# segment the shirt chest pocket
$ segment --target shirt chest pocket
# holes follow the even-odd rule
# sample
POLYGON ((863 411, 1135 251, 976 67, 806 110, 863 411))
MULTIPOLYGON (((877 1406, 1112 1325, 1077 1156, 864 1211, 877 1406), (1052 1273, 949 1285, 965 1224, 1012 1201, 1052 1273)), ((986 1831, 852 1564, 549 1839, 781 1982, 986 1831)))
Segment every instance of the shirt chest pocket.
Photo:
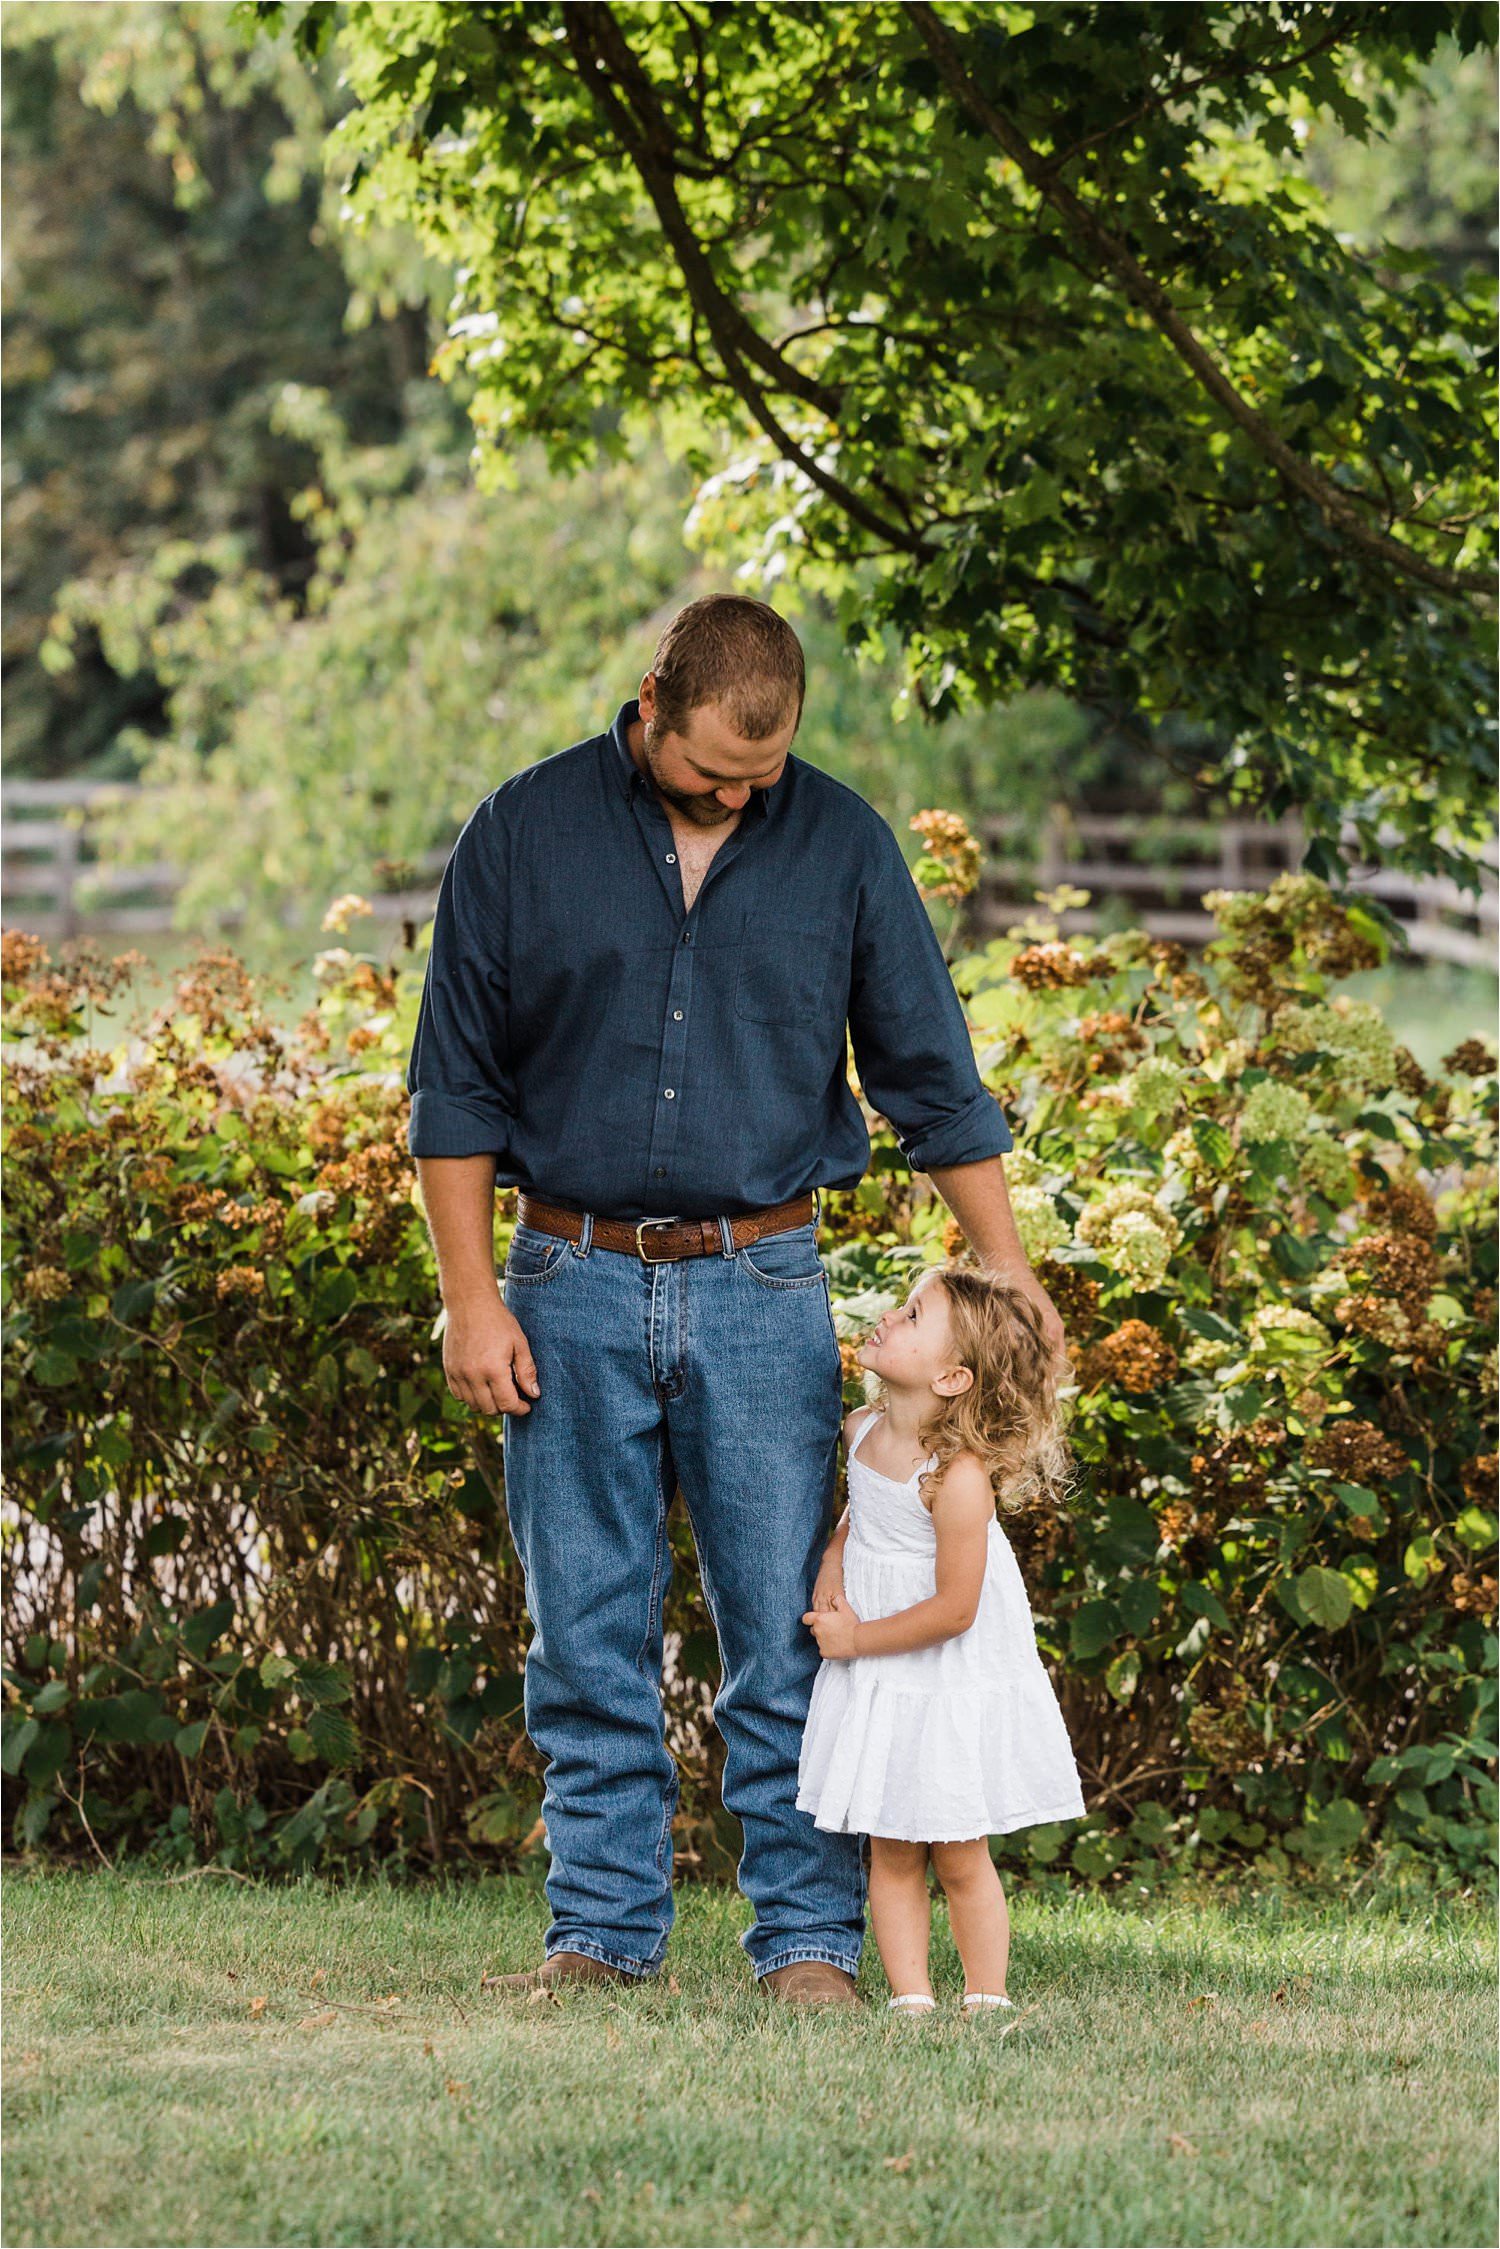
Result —
POLYGON ((743 923, 736 985, 735 1012, 740 1018, 762 1024, 804 1026, 815 1022, 820 1014, 839 940, 836 925, 824 919, 778 920, 747 913, 743 923))

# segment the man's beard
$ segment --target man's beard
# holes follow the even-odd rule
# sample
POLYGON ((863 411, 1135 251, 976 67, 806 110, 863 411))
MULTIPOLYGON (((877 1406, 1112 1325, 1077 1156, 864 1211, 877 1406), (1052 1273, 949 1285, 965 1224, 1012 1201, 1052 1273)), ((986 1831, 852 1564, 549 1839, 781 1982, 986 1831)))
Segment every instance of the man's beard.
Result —
POLYGON ((662 780, 658 770, 656 749, 653 739, 654 721, 646 721, 643 725, 643 753, 652 783, 662 798, 700 825, 707 827, 720 825, 736 817, 737 809, 726 808, 712 795, 699 795, 673 788, 662 780))

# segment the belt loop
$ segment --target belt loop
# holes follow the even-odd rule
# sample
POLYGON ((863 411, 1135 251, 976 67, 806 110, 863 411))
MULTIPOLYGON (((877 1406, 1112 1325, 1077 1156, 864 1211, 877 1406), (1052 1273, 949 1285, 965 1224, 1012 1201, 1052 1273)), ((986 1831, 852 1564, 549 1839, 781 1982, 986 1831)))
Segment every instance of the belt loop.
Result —
POLYGON ((814 1203, 814 1216, 812 1222, 816 1233, 821 1224, 822 1212, 822 1190, 816 1187, 812 1191, 814 1203))
POLYGON ((720 1214, 718 1218, 722 1244, 722 1255, 728 1259, 735 1254, 731 1223, 727 1216, 720 1214))
POLYGON ((582 1227, 579 1241, 575 1246, 575 1254, 585 1258, 590 1253, 594 1224, 594 1215, 591 1210, 586 1210, 582 1216, 582 1227))

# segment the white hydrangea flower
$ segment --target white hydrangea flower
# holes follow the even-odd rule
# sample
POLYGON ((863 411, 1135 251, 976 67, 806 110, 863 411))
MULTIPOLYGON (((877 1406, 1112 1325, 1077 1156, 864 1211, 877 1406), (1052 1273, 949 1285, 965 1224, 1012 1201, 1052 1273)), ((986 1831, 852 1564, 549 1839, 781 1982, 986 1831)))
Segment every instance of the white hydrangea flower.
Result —
POLYGON ((1245 1140, 1257 1143, 1298 1139, 1308 1132, 1312 1114, 1311 1106, 1306 1097, 1296 1088, 1268 1078, 1256 1085, 1247 1096, 1241 1114, 1241 1132, 1245 1140))
POLYGON ((1173 1244, 1160 1227, 1141 1212, 1123 1212, 1112 1229, 1107 1249, 1108 1262, 1142 1289, 1153 1286, 1164 1278, 1170 1266, 1173 1244))
POLYGON ((1029 1181, 1011 1188, 1011 1205, 1022 1246, 1029 1263, 1033 1266, 1070 1240, 1070 1228, 1052 1198, 1039 1186, 1029 1181))
POLYGON ((1310 1360, 1327 1359, 1333 1348, 1332 1338, 1326 1327, 1311 1313, 1299 1307, 1286 1304, 1272 1304, 1261 1308, 1252 1315, 1249 1325, 1251 1357, 1268 1363, 1295 1361, 1304 1370, 1310 1360))
POLYGON ((1109 1188, 1081 1214, 1077 1228, 1079 1238, 1098 1250, 1103 1260, 1138 1286, 1151 1286, 1165 1275, 1181 1236, 1176 1219, 1158 1198, 1143 1187, 1123 1184, 1109 1188))
POLYGON ((1178 1064, 1162 1054, 1146 1057, 1122 1082, 1122 1097, 1129 1106, 1139 1109, 1153 1117, 1169 1113, 1178 1103, 1186 1074, 1178 1064))
POLYGON ((1395 1082, 1397 1070, 1397 1041, 1391 1029, 1374 1006, 1341 995, 1331 1003, 1319 1002, 1285 1007, 1276 1017, 1274 1033, 1276 1046, 1289 1053, 1319 1052, 1333 1058, 1339 1077, 1351 1090, 1368 1094, 1384 1092, 1395 1082))

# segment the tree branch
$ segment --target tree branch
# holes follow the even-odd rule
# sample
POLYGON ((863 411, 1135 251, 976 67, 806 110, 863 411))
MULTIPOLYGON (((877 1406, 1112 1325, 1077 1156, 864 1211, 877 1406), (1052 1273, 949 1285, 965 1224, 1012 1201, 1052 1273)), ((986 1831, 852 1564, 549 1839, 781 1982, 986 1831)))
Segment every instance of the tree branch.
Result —
POLYGON ((907 0, 907 11, 945 83, 965 109, 1015 163, 1026 181, 1045 199, 1156 326, 1205 391, 1262 456, 1354 547, 1371 559, 1386 563, 1400 574, 1452 597, 1475 592, 1493 598, 1493 579, 1479 572, 1452 572, 1362 521, 1355 498, 1341 490, 1317 465, 1298 454, 1240 392, 1178 312, 1164 289, 1143 269, 1130 250, 1050 168, 1022 133, 1000 112, 968 74, 958 48, 931 0, 907 0))

